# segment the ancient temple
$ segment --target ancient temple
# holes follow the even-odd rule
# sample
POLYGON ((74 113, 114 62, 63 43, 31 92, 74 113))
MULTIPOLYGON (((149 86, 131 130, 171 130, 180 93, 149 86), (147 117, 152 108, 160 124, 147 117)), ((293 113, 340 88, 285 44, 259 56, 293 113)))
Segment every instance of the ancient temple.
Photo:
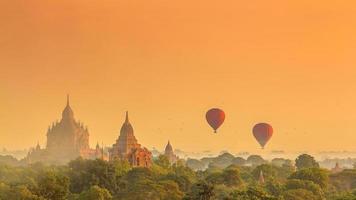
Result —
POLYGON ((331 173, 338 173, 343 171, 343 170, 342 166, 341 168, 338 162, 336 162, 335 167, 331 169, 331 173))
POLYGON ((73 111, 70 105, 69 100, 69 96, 67 96, 67 103, 62 113, 62 119, 58 122, 53 123, 48 129, 47 134, 47 146, 42 150, 38 144, 36 148, 30 150, 26 159, 28 163, 40 161, 42 162, 55 163, 61 164, 80 157, 88 159, 102 158, 104 152, 99 149, 91 149, 89 145, 89 132, 87 128, 80 122, 75 120, 73 111))
POLYGON ((261 169, 258 182, 260 184, 264 184, 265 183, 264 174, 263 176, 263 172, 261 169))
POLYGON ((152 155, 150 151, 140 145, 134 135, 134 131, 132 126, 129 121, 128 114, 128 112, 126 112, 126 117, 125 121, 122 126, 120 132, 120 134, 115 144, 114 143, 110 152, 110 160, 125 160, 129 162, 133 167, 150 167, 151 165, 152 159, 152 155))
POLYGON ((171 144, 170 145, 170 141, 169 140, 165 148, 165 153, 163 154, 167 157, 171 164, 172 164, 176 163, 179 158, 174 154, 173 148, 171 144))

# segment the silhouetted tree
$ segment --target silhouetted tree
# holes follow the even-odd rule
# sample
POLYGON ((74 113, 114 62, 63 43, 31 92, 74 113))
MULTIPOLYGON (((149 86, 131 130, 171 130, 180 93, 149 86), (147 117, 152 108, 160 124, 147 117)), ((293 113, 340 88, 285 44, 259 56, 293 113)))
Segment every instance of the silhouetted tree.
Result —
POLYGON ((311 156, 307 154, 303 154, 299 156, 298 157, 295 162, 296 164, 297 169, 300 170, 306 168, 312 168, 319 167, 319 164, 315 161, 314 157, 311 156))

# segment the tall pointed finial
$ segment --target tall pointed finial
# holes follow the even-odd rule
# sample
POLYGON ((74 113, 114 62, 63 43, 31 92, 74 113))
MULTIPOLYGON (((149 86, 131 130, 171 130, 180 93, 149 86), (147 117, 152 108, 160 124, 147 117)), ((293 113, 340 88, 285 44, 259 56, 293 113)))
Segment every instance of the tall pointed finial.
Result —
POLYGON ((127 110, 126 113, 125 123, 129 123, 128 112, 127 110))
POLYGON ((104 160, 104 145, 102 141, 102 147, 101 151, 102 149, 101 154, 101 159, 104 160))
POLYGON ((67 94, 67 106, 69 106, 69 94, 67 94))

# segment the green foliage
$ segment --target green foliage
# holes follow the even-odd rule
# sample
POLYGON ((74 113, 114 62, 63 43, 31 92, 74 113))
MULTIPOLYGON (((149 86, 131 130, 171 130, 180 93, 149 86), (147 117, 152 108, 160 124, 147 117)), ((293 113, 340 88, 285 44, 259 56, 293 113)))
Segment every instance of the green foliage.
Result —
POLYGON ((188 167, 181 165, 175 165, 172 167, 172 171, 170 172, 161 179, 166 180, 170 180, 176 182, 178 185, 180 190, 184 192, 188 192, 190 189, 193 183, 197 181, 197 176, 195 172, 191 169, 188 167))
POLYGON ((293 190, 289 190, 285 191, 283 195, 284 199, 289 200, 320 200, 320 198, 316 196, 311 192, 307 190, 303 189, 291 189, 293 190))
POLYGON ((165 169, 169 169, 171 165, 169 160, 167 156, 163 155, 159 155, 159 157, 153 162, 157 165, 165 169))
POLYGON ((69 178, 61 174, 56 173, 52 171, 48 171, 43 174, 41 174, 38 180, 38 183, 37 194, 47 199, 56 200, 65 200, 69 194, 69 178))
POLYGON ((257 155, 252 155, 248 157, 247 160, 247 164, 249 164, 253 166, 261 165, 262 164, 266 163, 266 162, 261 156, 257 155))
POLYGON ((202 181, 194 185, 193 186, 190 193, 187 194, 184 198, 184 200, 211 200, 214 198, 215 194, 214 190, 215 188, 214 184, 208 183, 204 181, 202 181))
POLYGON ((244 158, 240 157, 234 157, 236 158, 232 159, 232 164, 239 166, 244 166, 246 163, 247 162, 244 158))
POLYGON ((271 164, 276 166, 281 167, 284 165, 291 165, 291 160, 286 159, 282 158, 275 158, 271 160, 271 164))
POLYGON ((173 167, 171 172, 170 172, 166 175, 162 177, 162 180, 170 180, 175 182, 178 184, 180 191, 187 192, 189 191, 193 183, 196 182, 197 178, 195 172, 189 168, 181 165, 176 165, 174 166, 173 167))
POLYGON ((84 160, 80 158, 72 161, 68 164, 69 168, 68 174, 71 182, 70 188, 72 192, 78 193, 82 191, 87 190, 95 185, 107 189, 113 194, 117 193, 120 189, 121 181, 121 177, 125 174, 130 170, 130 166, 127 162, 123 162, 117 161, 113 162, 109 162, 97 159, 98 160, 84 160))
POLYGON ((330 175, 330 183, 339 191, 356 189, 356 169, 346 169, 342 171, 342 172, 330 175))
POLYGON ((0 155, 0 165, 18 166, 21 164, 17 159, 12 156, 8 155, 0 155))
POLYGON ((236 168, 228 168, 224 170, 221 176, 222 176, 223 184, 225 184, 227 186, 232 187, 239 186, 243 184, 243 182, 240 175, 240 171, 236 168))
POLYGON ((299 156, 298 157, 295 161, 296 164, 295 164, 298 170, 300 170, 306 168, 318 168, 319 166, 319 164, 315 161, 314 157, 311 156, 307 154, 303 154, 299 156))
POLYGON ((356 200, 356 190, 352 191, 344 191, 336 193, 333 193, 329 195, 327 199, 330 200, 356 200))
POLYGON ((98 186, 93 186, 88 190, 84 191, 79 195, 78 200, 112 200, 112 196, 108 190, 104 188, 102 188, 98 186))
POLYGON ((44 200, 44 198, 32 193, 27 187, 22 185, 13 187, 3 184, 5 183, 0 183, 0 199, 9 200, 13 199, 16 200, 44 200))
POLYGON ((260 187, 253 186, 249 187, 245 190, 236 191, 232 193, 232 199, 235 200, 277 200, 277 198, 270 195, 262 188, 260 187))
POLYGON ((205 180, 210 183, 213 184, 217 185, 218 184, 223 184, 230 187, 234 187, 239 186, 243 184, 243 181, 240 175, 240 172, 238 168, 230 167, 223 170, 215 170, 207 173, 205 180))
POLYGON ((274 179, 272 178, 276 177, 278 168, 275 166, 268 164, 263 164, 256 167, 255 168, 252 172, 253 177, 257 180, 259 179, 260 173, 262 170, 264 177, 264 179, 267 180, 274 179))
MULTIPOLYGON (((240 175, 243 181, 246 182, 253 182, 255 180, 252 174, 253 168, 245 166, 234 166, 236 167, 239 169, 240 173, 240 175)), ((232 167, 233 167, 233 166, 229 166, 232 167)))
POLYGON ((285 188, 284 184, 280 183, 282 182, 277 181, 274 179, 269 179, 271 180, 267 180, 265 186, 266 191, 273 196, 277 197, 281 197, 282 193, 284 192, 285 188))
POLYGON ((316 184, 320 186, 322 189, 326 189, 326 186, 327 188, 329 178, 328 173, 326 170, 318 168, 305 168, 303 169, 298 171, 294 173, 290 176, 290 179, 294 179, 307 180, 311 181, 316 184))
POLYGON ((157 174, 150 169, 146 168, 134 168, 126 174, 123 178, 125 183, 125 187, 120 192, 117 196, 118 199, 131 200, 149 199, 156 200, 168 200, 172 199, 173 200, 177 199, 177 200, 182 198, 183 194, 179 189, 179 187, 177 183, 173 181, 169 180, 162 180, 159 174, 157 174))
POLYGON ((215 158, 209 163, 209 167, 215 168, 219 168, 222 169, 227 167, 232 164, 233 159, 235 159, 235 158, 232 154, 228 153, 224 153, 215 158))
MULTIPOLYGON (((249 165, 244 165, 242 160, 234 158, 231 154, 223 154, 216 158, 205 158, 206 162, 212 163, 209 168, 203 171, 195 171, 183 162, 172 165, 168 164, 166 157, 162 156, 157 159, 150 168, 131 168, 127 162, 108 162, 100 160, 89 160, 77 159, 64 166, 49 166, 38 163, 27 166, 18 166, 0 165, 0 200, 6 200, 18 199, 23 200, 110 200, 232 200, 355 200, 356 192, 356 169, 347 169, 339 173, 331 174, 326 170, 316 167, 303 167, 296 172, 289 160, 275 159, 269 164, 259 156, 253 156, 249 158, 249 165), (260 185, 257 181, 261 170, 264 174, 265 183, 260 185), (236 163, 225 167, 227 163, 233 163, 234 159, 236 163), (255 163, 263 163, 258 165, 255 163)), ((203 162, 198 161, 199 165, 204 166, 203 162)))
POLYGON ((205 166, 205 164, 199 160, 195 159, 188 159, 186 163, 187 166, 194 170, 204 170, 205 166))
POLYGON ((291 179, 289 180, 288 180, 285 186, 286 190, 291 190, 302 189, 307 190, 313 193, 313 194, 321 199, 324 195, 322 190, 320 186, 311 181, 307 180, 291 179))

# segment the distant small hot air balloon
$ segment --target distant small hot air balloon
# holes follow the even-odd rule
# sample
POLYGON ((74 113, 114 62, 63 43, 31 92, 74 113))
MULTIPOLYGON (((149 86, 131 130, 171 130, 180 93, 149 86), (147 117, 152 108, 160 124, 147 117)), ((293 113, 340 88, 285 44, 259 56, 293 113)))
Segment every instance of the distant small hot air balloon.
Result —
POLYGON ((266 123, 257 123, 253 128, 253 134, 256 139, 263 149, 267 142, 269 141, 273 134, 273 130, 272 126, 266 123))
POLYGON ((207 111, 206 115, 206 119, 209 125, 214 129, 214 133, 216 133, 218 128, 223 124, 225 118, 225 114, 224 111, 218 108, 213 108, 208 111, 207 111))

